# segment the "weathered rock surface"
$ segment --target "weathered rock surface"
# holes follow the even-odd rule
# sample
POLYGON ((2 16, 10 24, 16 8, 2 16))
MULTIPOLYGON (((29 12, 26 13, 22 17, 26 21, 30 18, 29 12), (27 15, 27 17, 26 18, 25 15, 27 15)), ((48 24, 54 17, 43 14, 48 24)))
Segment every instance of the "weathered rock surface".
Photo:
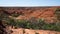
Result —
POLYGON ((53 31, 45 30, 38 30, 26 29, 18 28, 20 29, 12 29, 13 33, 10 34, 37 34, 35 33, 42 34, 60 34, 60 32, 53 31), (23 31, 24 31, 24 32, 23 33, 23 31))

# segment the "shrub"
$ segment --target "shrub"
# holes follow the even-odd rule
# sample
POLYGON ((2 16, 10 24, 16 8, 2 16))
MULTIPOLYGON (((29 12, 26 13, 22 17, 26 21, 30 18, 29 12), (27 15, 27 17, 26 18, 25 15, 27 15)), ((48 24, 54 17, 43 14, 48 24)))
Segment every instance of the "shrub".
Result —
POLYGON ((55 23, 54 25, 50 24, 46 24, 42 26, 42 29, 47 30, 52 30, 56 27, 55 23))
POLYGON ((38 23, 39 27, 43 26, 45 24, 44 20, 40 19, 38 19, 38 23))
POLYGON ((7 25, 14 26, 16 25, 16 21, 15 23, 14 19, 8 18, 5 20, 7 25))
POLYGON ((60 22, 57 22, 56 25, 55 31, 60 31, 60 22))
POLYGON ((16 13, 12 14, 11 15, 11 16, 16 17, 20 16, 18 15, 20 14, 14 14, 16 13))
POLYGON ((57 8, 55 12, 55 14, 58 20, 60 20, 60 8, 57 8))
POLYGON ((17 27, 21 27, 24 28, 25 26, 25 20, 17 20, 16 22, 17 24, 16 25, 17 27))

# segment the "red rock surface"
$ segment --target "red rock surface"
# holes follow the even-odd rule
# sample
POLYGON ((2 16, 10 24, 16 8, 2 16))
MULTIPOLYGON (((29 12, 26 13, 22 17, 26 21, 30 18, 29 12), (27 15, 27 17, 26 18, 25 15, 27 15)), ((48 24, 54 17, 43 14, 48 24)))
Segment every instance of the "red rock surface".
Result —
POLYGON ((37 34, 35 33, 42 34, 60 34, 60 32, 53 31, 45 30, 38 30, 26 29, 18 28, 20 29, 12 29, 13 33, 10 34, 37 34), (26 33, 23 33, 23 29, 25 32, 26 33))
POLYGON ((20 17, 28 19, 32 17, 41 18, 53 17, 54 15, 55 8, 49 7, 51 8, 45 7, 41 8, 4 8, 5 12, 6 10, 7 12, 12 14, 14 12, 19 13, 23 13, 23 15, 17 17, 17 18, 21 18, 20 17), (19 10, 18 11, 18 9, 19 9, 19 10))
POLYGON ((38 18, 42 18, 46 20, 48 22, 52 22, 57 19, 55 19, 55 14, 54 13, 56 9, 56 8, 60 8, 60 7, 56 7, 58 6, 54 7, 19 7, 21 8, 17 7, 12 7, 8 8, 10 7, 6 7, 4 8, 3 6, 3 10, 7 11, 9 14, 15 13, 14 12, 19 14, 23 14, 24 15, 19 15, 19 16, 15 18, 17 19, 29 19, 33 17, 38 18))

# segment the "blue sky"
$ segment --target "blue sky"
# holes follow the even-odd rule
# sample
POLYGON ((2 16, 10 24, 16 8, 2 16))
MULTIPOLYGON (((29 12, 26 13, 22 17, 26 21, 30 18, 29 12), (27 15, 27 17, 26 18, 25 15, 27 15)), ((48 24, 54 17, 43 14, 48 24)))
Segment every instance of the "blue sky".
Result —
POLYGON ((60 6, 60 0, 0 0, 0 6, 60 6))

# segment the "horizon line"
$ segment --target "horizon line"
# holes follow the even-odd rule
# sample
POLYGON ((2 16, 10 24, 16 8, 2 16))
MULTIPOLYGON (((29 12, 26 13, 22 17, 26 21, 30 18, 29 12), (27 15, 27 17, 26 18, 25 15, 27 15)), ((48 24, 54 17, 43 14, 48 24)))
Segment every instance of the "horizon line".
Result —
POLYGON ((60 6, 0 6, 1 7, 60 7, 60 6))

